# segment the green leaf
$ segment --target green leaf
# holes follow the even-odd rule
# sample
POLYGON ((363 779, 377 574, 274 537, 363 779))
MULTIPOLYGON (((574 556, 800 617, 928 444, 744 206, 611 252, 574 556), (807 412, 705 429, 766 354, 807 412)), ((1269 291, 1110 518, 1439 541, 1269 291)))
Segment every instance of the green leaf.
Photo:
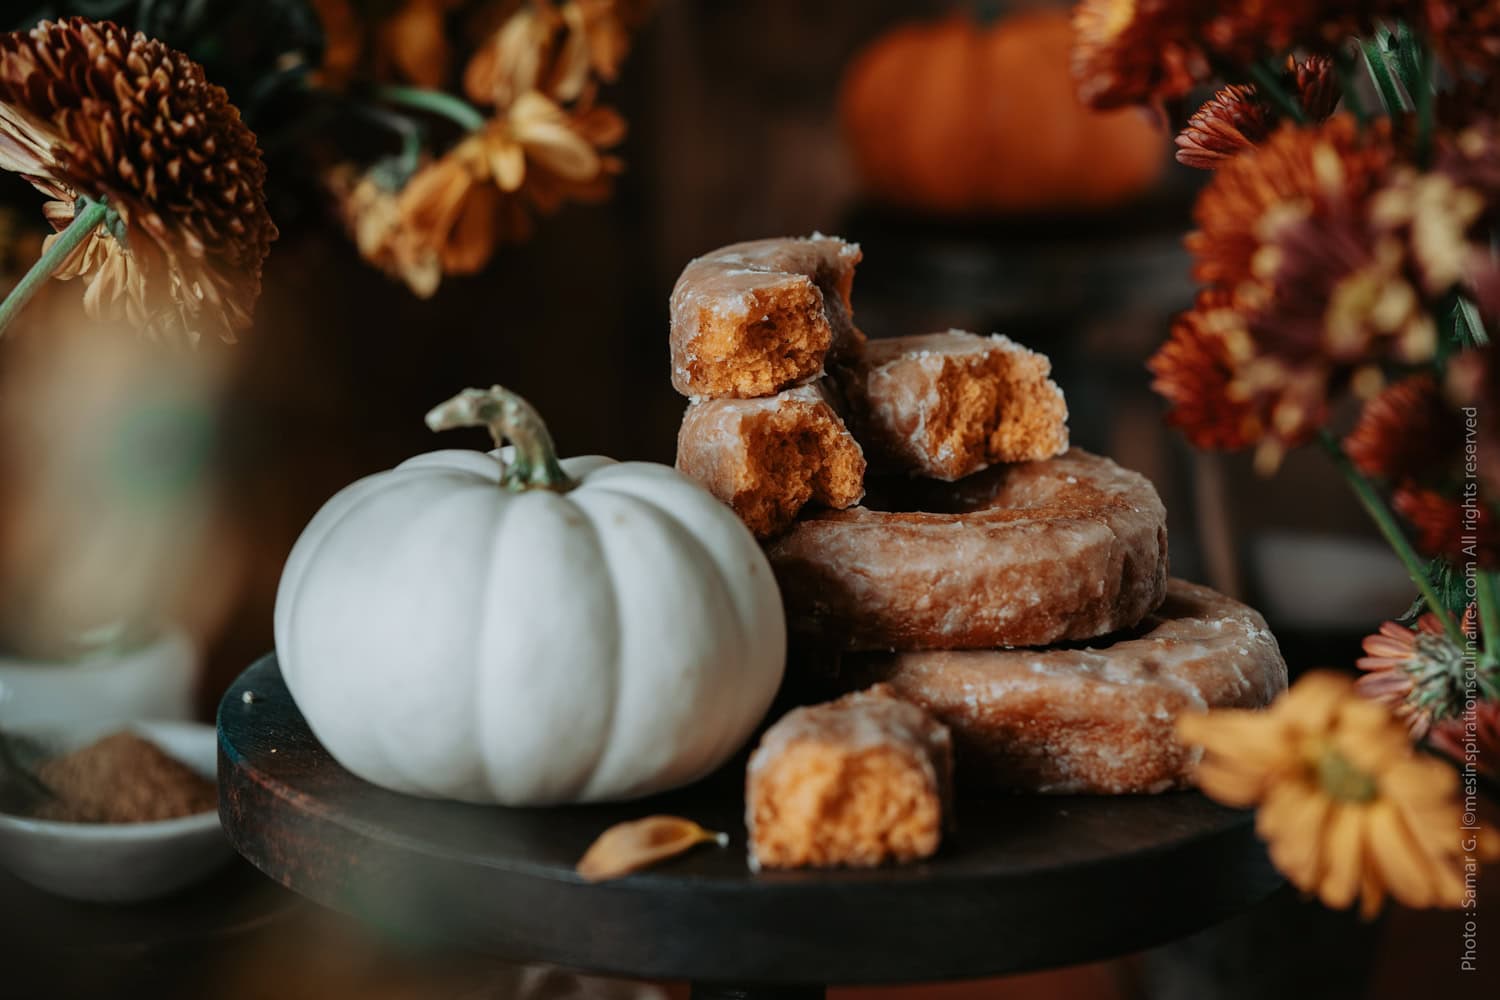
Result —
MULTIPOLYGON (((1454 568, 1445 558, 1435 558, 1425 566, 1425 575, 1439 601, 1460 622, 1468 604, 1465 576, 1461 571, 1454 568)), ((1425 599, 1419 596, 1398 621, 1410 626, 1429 609, 1425 599)))

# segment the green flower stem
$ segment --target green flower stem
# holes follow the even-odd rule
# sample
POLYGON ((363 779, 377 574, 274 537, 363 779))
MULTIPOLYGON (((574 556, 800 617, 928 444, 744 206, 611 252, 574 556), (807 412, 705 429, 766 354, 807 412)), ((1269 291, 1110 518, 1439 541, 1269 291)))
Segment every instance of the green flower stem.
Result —
POLYGON ((1442 624, 1449 638, 1462 649, 1464 638, 1459 626, 1434 589, 1421 560, 1402 531, 1394 516, 1369 480, 1354 466, 1341 446, 1326 430, 1320 433, 1320 442, 1355 493, 1362 506, 1405 567, 1413 583, 1417 586, 1428 606, 1442 624))
POLYGON ((485 124, 486 119, 476 108, 461 99, 442 92, 409 86, 383 85, 374 88, 370 93, 378 99, 445 117, 467 131, 476 131, 485 124))
POLYGON ((1255 84, 1257 92, 1275 104, 1289 119, 1300 124, 1306 122, 1306 117, 1300 105, 1282 86, 1275 73, 1262 62, 1257 62, 1249 65, 1249 73, 1255 84))
POLYGON ((1388 113, 1392 113, 1406 109, 1406 103, 1386 60, 1384 50, 1377 41, 1367 40, 1361 42, 1361 48, 1370 74, 1376 85, 1383 103, 1388 113))
POLYGON ((84 240, 91 236, 97 227, 107 222, 108 207, 104 200, 95 200, 84 197, 76 201, 74 219, 58 236, 55 241, 11 290, 0 305, 0 337, 16 316, 84 240))
POLYGON ((1476 571, 1476 593, 1483 649, 1480 659, 1482 665, 1489 668, 1500 667, 1500 574, 1493 571, 1476 571))

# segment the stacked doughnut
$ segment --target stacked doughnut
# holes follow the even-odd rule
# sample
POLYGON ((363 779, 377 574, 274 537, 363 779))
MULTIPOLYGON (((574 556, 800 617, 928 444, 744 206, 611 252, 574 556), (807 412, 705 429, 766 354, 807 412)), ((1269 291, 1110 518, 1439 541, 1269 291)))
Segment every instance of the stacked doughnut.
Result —
POLYGON ((955 331, 867 342, 854 323, 850 298, 859 247, 820 234, 731 245, 689 263, 670 300, 673 384, 691 399, 679 434, 677 464, 735 510, 767 548, 802 661, 837 663, 839 685, 866 693, 795 711, 772 727, 751 760, 747 804, 753 861, 766 865, 863 864, 925 856, 936 847, 947 802, 949 735, 961 782, 1059 794, 1157 792, 1186 785, 1195 760, 1172 736, 1178 714, 1208 707, 1262 707, 1286 686, 1286 670, 1276 644, 1257 612, 1205 588, 1169 578, 1165 509, 1148 479, 1068 444, 1067 406, 1046 357, 1004 338, 955 331))

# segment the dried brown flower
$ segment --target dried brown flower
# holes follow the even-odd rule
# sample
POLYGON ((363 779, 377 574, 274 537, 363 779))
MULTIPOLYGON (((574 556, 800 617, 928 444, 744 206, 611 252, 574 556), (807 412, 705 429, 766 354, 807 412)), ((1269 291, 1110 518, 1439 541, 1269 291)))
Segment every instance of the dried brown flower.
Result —
POLYGON ((1462 428, 1458 417, 1446 403, 1435 378, 1426 372, 1407 377, 1387 387, 1365 404, 1358 421, 1343 443, 1346 453, 1357 468, 1367 476, 1379 477, 1398 483, 1410 480, 1423 480, 1435 470, 1442 470, 1455 454, 1462 441, 1462 428))
POLYGON ((60 22, 44 22, 28 32, 0 35, 0 167, 20 174, 58 203, 47 211, 54 224, 72 219, 74 203, 83 197, 106 200, 123 225, 124 243, 102 230, 76 252, 64 274, 80 277, 88 286, 85 298, 94 317, 124 317, 153 336, 194 340, 205 334, 229 340, 249 323, 260 288, 261 265, 277 232, 265 207, 263 162, 255 139, 222 89, 206 82, 201 66, 161 43, 110 23, 75 18, 60 22))
POLYGON ((387 274, 404 281, 417 297, 428 298, 438 289, 442 274, 442 263, 436 250, 406 225, 400 208, 399 189, 380 169, 366 171, 349 164, 338 164, 324 174, 324 182, 332 195, 340 218, 362 257, 374 264, 387 274))
POLYGON ((452 10, 459 6, 462 0, 404 0, 393 13, 378 24, 376 31, 376 74, 378 78, 398 78, 420 87, 440 88, 448 79, 452 57, 448 36, 447 18, 452 10))
POLYGON ((642 24, 653 5, 649 0, 571 0, 557 5, 545 0, 529 0, 512 13, 476 51, 465 70, 464 88, 471 101, 503 107, 527 91, 537 90, 564 104, 580 98, 596 78, 608 82, 614 81, 629 49, 632 33, 642 24))
POLYGON ((1194 85, 1210 76, 1208 55, 1196 39, 1196 24, 1201 16, 1201 5, 1183 0, 1082 0, 1074 10, 1073 71, 1081 100, 1095 108, 1110 108, 1175 98, 1185 95, 1194 85))
POLYGON ((468 274, 483 268, 500 244, 527 239, 533 230, 532 212, 551 212, 567 200, 589 201, 607 196, 614 175, 622 168, 618 160, 600 151, 623 139, 624 122, 614 110, 585 101, 570 114, 536 92, 525 93, 502 115, 466 137, 441 158, 424 164, 399 190, 381 168, 363 173, 348 165, 336 168, 325 177, 361 254, 424 298, 434 293, 443 274, 468 274))

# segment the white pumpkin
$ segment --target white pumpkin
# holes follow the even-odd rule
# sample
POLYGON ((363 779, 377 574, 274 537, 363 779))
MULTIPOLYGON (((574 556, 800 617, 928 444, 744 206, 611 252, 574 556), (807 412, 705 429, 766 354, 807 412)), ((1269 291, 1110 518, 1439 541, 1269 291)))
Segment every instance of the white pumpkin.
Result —
POLYGON ((433 430, 479 424, 516 446, 487 454, 452 449, 423 455, 345 487, 316 514, 291 552, 276 595, 275 636, 283 678, 314 733, 340 764, 368 781, 401 792, 487 803, 530 805, 634 798, 692 782, 720 765, 744 744, 770 705, 784 670, 786 636, 779 594, 764 554, 731 510, 669 466, 585 456, 557 462, 547 430, 528 403, 498 387, 466 391, 427 415, 433 430))

